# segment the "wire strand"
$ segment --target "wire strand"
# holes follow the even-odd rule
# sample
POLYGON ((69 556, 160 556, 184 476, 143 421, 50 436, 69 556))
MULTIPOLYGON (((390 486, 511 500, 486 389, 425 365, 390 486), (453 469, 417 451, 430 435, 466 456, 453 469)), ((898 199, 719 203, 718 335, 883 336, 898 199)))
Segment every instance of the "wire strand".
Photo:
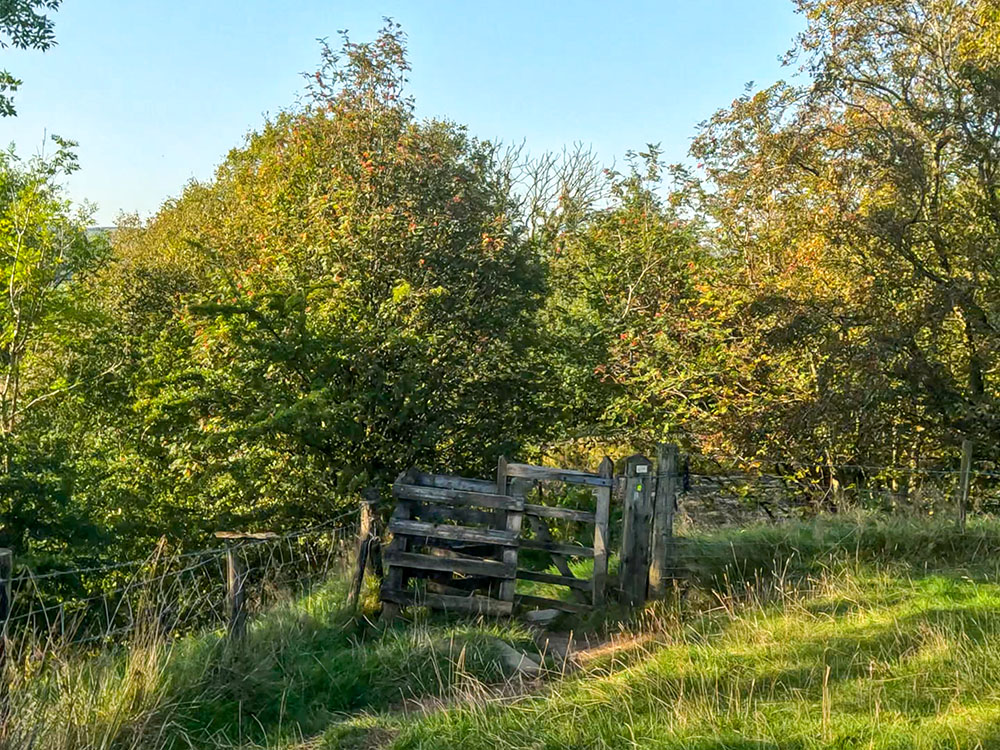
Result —
MULTIPOLYGON (((35 573, 29 569, 10 580, 13 585, 30 579, 36 581, 89 573, 107 572, 149 564, 151 557, 116 563, 111 563, 107 565, 49 571, 42 573, 35 573)), ((319 524, 267 539, 241 540, 241 546, 252 546, 273 543, 300 538, 323 531, 336 530, 328 528, 333 524, 359 511, 355 507, 319 524)), ((176 554, 171 557, 181 559, 219 554, 227 551, 228 547, 223 546, 176 554)))

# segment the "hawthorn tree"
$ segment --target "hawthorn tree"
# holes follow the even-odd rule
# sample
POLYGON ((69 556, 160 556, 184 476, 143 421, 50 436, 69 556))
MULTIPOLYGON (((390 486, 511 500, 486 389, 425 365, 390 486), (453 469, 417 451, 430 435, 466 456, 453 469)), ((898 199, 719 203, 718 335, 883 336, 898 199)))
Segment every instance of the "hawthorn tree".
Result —
POLYGON ((344 42, 340 53, 325 48, 305 106, 282 113, 227 157, 211 184, 191 186, 179 200, 169 203, 148 226, 123 226, 116 234, 117 263, 105 278, 110 302, 119 309, 121 349, 129 352, 130 412, 138 418, 124 466, 139 467, 128 480, 130 493, 157 494, 163 517, 212 519, 215 524, 322 515, 348 490, 365 482, 389 480, 413 463, 481 474, 539 427, 529 397, 538 382, 528 363, 544 278, 495 147, 446 122, 417 120, 404 88, 407 67, 403 34, 392 24, 372 43, 344 42))

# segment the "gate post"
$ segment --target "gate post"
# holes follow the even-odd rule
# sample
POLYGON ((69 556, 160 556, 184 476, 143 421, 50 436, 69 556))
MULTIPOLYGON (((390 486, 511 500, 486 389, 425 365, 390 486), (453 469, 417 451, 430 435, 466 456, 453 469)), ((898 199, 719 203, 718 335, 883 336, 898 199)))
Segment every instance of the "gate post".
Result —
POLYGON ((377 489, 369 487, 362 491, 361 513, 355 576, 348 597, 348 606, 352 608, 356 607, 359 601, 366 569, 371 569, 381 583, 383 576, 383 569, 381 549, 380 532, 378 526, 378 509, 379 493, 377 489))
POLYGON ((657 480, 653 518, 651 562, 649 572, 649 585, 650 595, 657 598, 665 596, 673 560, 673 526, 676 504, 678 468, 678 447, 672 444, 659 444, 657 448, 657 480))
MULTIPOLYGON (((499 600, 513 603, 516 591, 516 572, 518 561, 518 546, 504 546, 501 552, 501 561, 515 571, 514 576, 503 580, 499 589, 499 600)), ((498 460, 497 479, 497 495, 514 495, 513 489, 508 485, 508 463, 505 457, 501 456, 498 460)), ((523 520, 523 512, 508 509, 505 514, 505 529, 516 537, 520 534, 523 520)))
POLYGON ((226 582, 227 586, 228 634, 230 641, 241 641, 246 633, 245 586, 247 575, 247 569, 239 555, 239 543, 229 543, 226 548, 227 574, 226 582))
POLYGON ((625 505, 621 559, 621 588, 624 600, 633 606, 645 603, 649 572, 650 540, 652 513, 652 465, 648 458, 641 455, 633 455, 626 460, 626 474, 625 505))
MULTIPOLYGON (((593 603, 595 607, 602 606, 606 599, 606 588, 608 564, 608 542, 611 494, 613 489, 610 485, 595 489, 596 500, 594 552, 593 591, 593 603)), ((611 459, 605 456, 599 467, 598 472, 601 476, 609 480, 613 480, 614 469, 611 459)))

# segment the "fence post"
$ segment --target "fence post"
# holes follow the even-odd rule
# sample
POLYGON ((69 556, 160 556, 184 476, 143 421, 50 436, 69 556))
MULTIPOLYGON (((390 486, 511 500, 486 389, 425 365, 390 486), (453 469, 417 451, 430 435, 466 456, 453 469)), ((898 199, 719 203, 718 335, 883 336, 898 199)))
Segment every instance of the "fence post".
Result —
MULTIPOLYGON (((596 488, 596 497, 595 530, 594 543, 593 598, 593 603, 595 607, 603 605, 606 599, 606 588, 608 564, 608 542, 610 505, 612 486, 596 488)), ((598 475, 613 481, 613 463, 609 457, 605 456, 599 466, 598 475)))
MULTIPOLYGON (((504 456, 500 456, 498 460, 497 477, 497 495, 515 495, 514 486, 508 486, 508 462, 504 456)), ((524 515, 521 511, 509 510, 504 512, 505 518, 504 529, 512 534, 516 539, 520 534, 524 515)), ((502 580, 499 587, 499 600, 513 603, 516 591, 516 576, 502 580)), ((501 548, 500 556, 503 563, 516 571, 518 560, 518 546, 501 548)))
POLYGON ((973 452, 973 444, 971 440, 967 439, 963 439, 959 489, 958 500, 958 526, 960 531, 964 532, 966 527, 966 518, 970 484, 971 467, 973 452))
POLYGON ((650 539, 652 508, 651 482, 653 478, 649 459, 639 454, 627 458, 626 467, 625 512, 624 517, 621 562, 621 588, 625 601, 634 606, 644 603, 648 584, 650 539))
POLYGON ((227 601, 229 617, 228 632, 230 640, 237 641, 244 637, 246 629, 245 594, 245 584, 247 573, 245 566, 239 556, 239 543, 229 543, 226 549, 227 571, 227 601))
POLYGON ((676 504, 678 469, 678 447, 672 444, 658 444, 657 449, 657 480, 653 515, 651 561, 649 572, 649 585, 650 595, 657 598, 665 595, 673 561, 673 526, 676 504))
POLYGON ((370 568, 381 582, 383 575, 380 536, 379 531, 377 509, 379 494, 377 488, 368 488, 362 491, 361 513, 358 542, 357 566, 352 587, 348 597, 348 605, 353 608, 358 603, 366 569, 370 568))
POLYGON ((8 623, 11 614, 12 602, 13 550, 9 548, 0 548, 0 621, 3 629, 0 635, 0 726, 5 726, 10 711, 9 698, 9 680, 8 669, 9 646, 8 623))

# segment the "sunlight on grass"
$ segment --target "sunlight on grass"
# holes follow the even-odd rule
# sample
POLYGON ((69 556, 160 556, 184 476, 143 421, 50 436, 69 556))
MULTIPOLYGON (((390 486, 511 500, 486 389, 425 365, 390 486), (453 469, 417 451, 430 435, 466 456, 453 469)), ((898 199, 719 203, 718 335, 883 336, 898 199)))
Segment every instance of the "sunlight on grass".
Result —
MULTIPOLYGON (((1000 559, 1000 524, 982 522, 970 528, 968 544, 941 523, 849 518, 700 535, 690 542, 700 555, 693 585, 638 612, 609 609, 604 626, 611 640, 565 675, 562 662, 551 658, 542 681, 513 680, 497 657, 496 638, 532 653, 532 635, 516 622, 456 620, 414 609, 411 619, 386 627, 370 621, 378 602, 370 584, 360 615, 343 609, 347 581, 342 575, 253 619, 245 643, 233 648, 218 631, 167 642, 149 635, 115 651, 92 654, 55 653, 23 664, 11 693, 12 718, 0 747, 73 749, 308 748, 658 748, 710 750, 753 748, 870 748, 874 750, 1000 747, 1000 592, 994 560, 1000 559), (921 553, 934 538, 934 557, 921 553)), ((568 620, 567 629, 595 622, 568 620)))
MULTIPOLYGON (((757 560, 779 549, 797 544, 788 556, 799 562, 772 566, 767 576, 754 573, 746 558, 711 575, 725 583, 713 612, 686 612, 680 620, 660 617, 657 636, 622 658, 606 659, 541 694, 501 705, 486 702, 453 708, 400 727, 392 748, 600 747, 687 748, 1000 748, 1000 586, 990 581, 990 561, 970 553, 963 561, 950 541, 935 545, 941 557, 928 559, 916 570, 906 562, 928 530, 895 526, 895 541, 882 529, 852 529, 842 524, 836 529, 768 529, 758 536, 757 560), (879 549, 898 553, 879 561, 879 549), (835 530, 844 547, 829 543, 835 530), (790 569, 802 575, 791 586, 790 569)), ((980 539, 994 544, 995 529, 979 529, 980 539)), ((720 539, 710 536, 698 541, 705 549, 720 539)), ((655 612, 644 621, 647 628, 657 617, 655 612)), ((738 533, 731 548, 745 543, 738 533)))

